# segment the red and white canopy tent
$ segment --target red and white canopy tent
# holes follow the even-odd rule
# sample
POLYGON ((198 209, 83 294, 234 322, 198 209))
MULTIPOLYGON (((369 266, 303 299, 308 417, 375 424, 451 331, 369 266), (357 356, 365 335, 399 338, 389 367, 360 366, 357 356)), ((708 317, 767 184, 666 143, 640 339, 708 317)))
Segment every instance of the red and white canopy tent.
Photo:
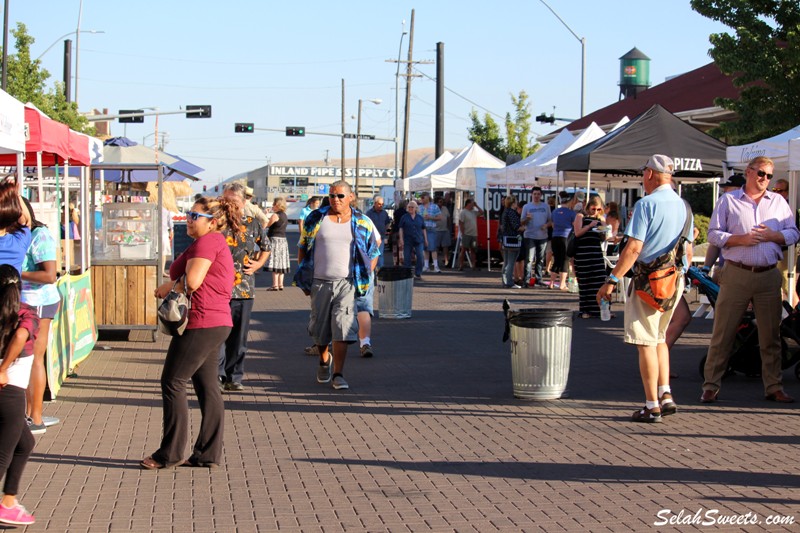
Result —
MULTIPOLYGON (((10 166, 21 167, 23 156, 25 149, 25 129, 24 108, 23 104, 9 95, 4 91, 0 90, 0 156, 13 162, 10 166)), ((17 183, 21 183, 20 178, 17 183)))
MULTIPOLYGON (((43 178, 43 168, 54 167, 56 179, 59 186, 63 184, 64 198, 68 198, 69 185, 68 170, 70 165, 74 166, 85 167, 93 162, 93 153, 102 155, 101 144, 99 140, 74 131, 64 124, 50 118, 30 103, 24 105, 5 94, 23 108, 24 121, 23 126, 25 133, 22 154, 0 153, 0 166, 16 167, 17 180, 21 185, 25 167, 36 167, 36 175, 39 192, 38 199, 43 198, 42 186, 43 178), (59 166, 63 167, 63 171, 59 172, 59 166), (59 181, 59 177, 64 177, 63 181, 59 181)), ((83 171, 79 181, 81 205, 86 212, 88 176, 83 171)), ((80 233, 86 235, 86 213, 82 213, 80 233)), ((65 264, 71 265, 70 250, 71 246, 65 246, 65 264)), ((86 248, 84 245, 81 252, 80 265, 87 265, 86 248)), ((63 225, 69 226, 68 213, 64 210, 63 225)), ((9 106, 13 107, 12 102, 6 102, 9 106)))

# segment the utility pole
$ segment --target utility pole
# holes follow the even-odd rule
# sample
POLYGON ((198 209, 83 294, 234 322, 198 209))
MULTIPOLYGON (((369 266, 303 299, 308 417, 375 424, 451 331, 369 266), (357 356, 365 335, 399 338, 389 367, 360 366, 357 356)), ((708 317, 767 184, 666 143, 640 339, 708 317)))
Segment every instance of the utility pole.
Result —
POLYGON ((345 170, 345 123, 346 119, 345 114, 345 81, 343 78, 341 81, 341 91, 342 95, 341 108, 341 178, 344 181, 346 177, 345 170))
POLYGON ((438 42, 436 46, 437 54, 437 60, 436 69, 437 73, 436 82, 436 113, 435 136, 435 155, 437 159, 444 151, 444 55, 444 42, 438 42))
POLYGON ((410 23, 409 43, 407 64, 406 83, 405 111, 404 124, 403 151, 402 172, 403 179, 408 178, 408 141, 409 133, 410 111, 411 88, 413 61, 414 24, 415 14, 415 10, 412 8, 410 23))

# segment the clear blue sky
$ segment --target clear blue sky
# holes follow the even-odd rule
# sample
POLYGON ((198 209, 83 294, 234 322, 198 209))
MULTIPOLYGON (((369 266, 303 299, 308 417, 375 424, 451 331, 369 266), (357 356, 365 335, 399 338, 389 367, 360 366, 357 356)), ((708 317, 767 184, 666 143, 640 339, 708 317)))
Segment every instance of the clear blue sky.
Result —
MULTIPOLYGON (((363 103, 362 133, 394 138, 396 64, 384 61, 397 58, 404 19, 409 30, 411 10, 415 8, 414 59, 434 60, 437 41, 445 43, 445 83, 449 90, 445 102, 445 146, 453 149, 465 146, 469 111, 477 106, 491 112, 499 122, 512 109, 509 94, 525 90, 531 97, 533 115, 555 110, 556 116, 577 118, 580 113, 581 42, 538 0, 481 2, 471 0, 422 2, 361 0, 272 2, 263 0, 197 1, 144 0, 123 3, 83 0, 81 30, 103 30, 103 34, 80 33, 78 102, 82 112, 92 108, 127 109, 153 106, 168 112, 189 104, 212 104, 213 118, 193 121, 180 115, 161 116, 158 129, 168 133, 167 150, 208 169, 199 176, 209 184, 268 163, 295 161, 340 157, 340 139, 326 136, 287 137, 278 132, 234 133, 234 122, 254 122, 257 128, 304 126, 311 131, 339 132, 341 127, 341 78, 346 82, 347 131, 355 132, 358 99, 381 98, 382 104, 363 103)), ((549 4, 579 37, 586 37, 586 113, 618 100, 619 57, 635 46, 651 58, 650 81, 655 84, 708 63, 709 34, 728 30, 692 11, 687 0, 625 2, 619 1, 548 0, 549 4)), ((32 58, 59 42, 41 58, 53 81, 62 79, 62 34, 77 30, 80 0, 10 0, 10 26, 23 21, 34 39, 32 58)), ((412 85, 410 148, 433 147, 435 140, 435 64, 415 67, 429 77, 414 78, 412 85)), ((111 133, 153 143, 154 117, 147 117, 144 124, 113 124, 111 133)), ((362 157, 395 152, 392 142, 362 141, 362 157)), ((354 157, 356 141, 347 141, 346 157, 354 157)), ((543 135, 554 128, 535 123, 536 132, 543 135)), ((408 39, 406 35, 402 56, 406 58, 408 39)), ((401 79, 401 122, 404 83, 401 79)))

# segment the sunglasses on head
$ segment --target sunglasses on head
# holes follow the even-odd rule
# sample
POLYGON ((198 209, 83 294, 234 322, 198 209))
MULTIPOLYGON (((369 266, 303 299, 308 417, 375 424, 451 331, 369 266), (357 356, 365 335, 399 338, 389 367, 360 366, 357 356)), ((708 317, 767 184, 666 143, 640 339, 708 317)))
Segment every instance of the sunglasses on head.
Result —
POLYGON ((211 219, 214 219, 213 215, 192 211, 191 211, 187 213, 187 218, 193 220, 191 221, 196 221, 200 217, 211 219))
POLYGON ((761 170, 757 170, 751 167, 750 166, 751 170, 752 170, 756 172, 757 176, 762 178, 764 177, 768 177, 766 178, 771 179, 773 178, 773 174, 769 173, 764 172, 766 171, 761 170))
POLYGON ((328 196, 332 199, 338 198, 339 199, 344 199, 346 196, 346 194, 341 193, 335 194, 337 193, 329 193, 329 195, 328 196))

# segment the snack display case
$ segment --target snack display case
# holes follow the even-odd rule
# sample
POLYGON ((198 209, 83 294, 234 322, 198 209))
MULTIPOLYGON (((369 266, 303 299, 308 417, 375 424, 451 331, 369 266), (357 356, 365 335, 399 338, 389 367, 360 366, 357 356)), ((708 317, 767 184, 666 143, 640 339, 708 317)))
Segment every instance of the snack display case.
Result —
POLYGON ((143 329, 152 330, 154 340, 157 327, 156 300, 153 294, 159 282, 159 268, 158 233, 160 226, 156 204, 143 202, 103 203, 101 227, 96 229, 92 259, 92 286, 95 305, 95 318, 98 329, 113 329, 122 330, 143 329))

